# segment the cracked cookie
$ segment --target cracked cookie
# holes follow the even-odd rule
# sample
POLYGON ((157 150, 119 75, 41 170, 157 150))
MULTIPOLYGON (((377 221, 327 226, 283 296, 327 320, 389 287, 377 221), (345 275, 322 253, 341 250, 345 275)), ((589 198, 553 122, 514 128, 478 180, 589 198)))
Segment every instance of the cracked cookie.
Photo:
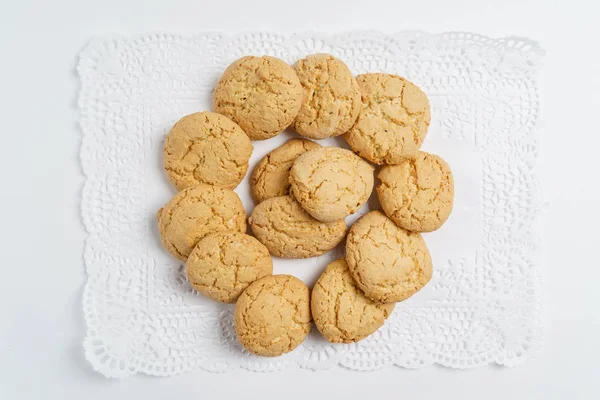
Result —
POLYGON ((290 182, 293 195, 305 210, 316 219, 327 222, 341 219, 356 212, 368 199, 372 192, 374 183, 373 170, 372 166, 349 150, 335 147, 325 147, 309 151, 301 155, 295 160, 290 172, 290 182))
POLYGON ((232 63, 223 74, 215 88, 214 97, 214 111, 229 117, 241 127, 252 140, 263 140, 273 137, 290 126, 300 109, 303 97, 302 87, 293 68, 281 60, 270 56, 257 57, 253 56, 246 56, 232 63))
POLYGON ((439 229, 449 217, 453 207, 454 187, 453 176, 447 163, 439 156, 419 151, 414 158, 407 158, 397 165, 383 167, 377 176, 382 182, 377 188, 378 197, 385 213, 399 226, 410 231, 419 232, 429 232, 439 229))
POLYGON ((355 79, 345 63, 328 54, 315 54, 298 61, 294 67, 304 91, 302 106, 293 123, 294 129, 301 135, 308 138, 319 139, 341 135, 350 129, 356 120, 362 105, 360 90, 355 79))
POLYGON ((372 300, 384 303, 390 303, 405 300, 421 289, 432 277, 432 261, 425 242, 419 233, 410 232, 397 226, 393 221, 379 211, 372 211, 359 219, 351 228, 346 241, 346 260, 351 274, 360 289, 372 300))
POLYGON ((246 287, 256 280, 272 274, 273 266, 270 255, 266 247, 253 237, 237 231, 223 231, 210 234, 201 239, 189 255, 185 267, 188 280, 197 291, 214 300, 227 303, 234 303, 246 287))
POLYGON ((237 194, 231 190, 204 184, 182 190, 171 199, 168 204, 159 210, 157 214, 159 232, 164 246, 173 256, 185 262, 192 250, 201 239, 208 234, 213 232, 231 230, 246 232, 246 215, 241 202, 237 194))
POLYGON ((272 197, 287 195, 289 192, 289 172, 295 159, 300 155, 310 150, 317 149, 320 145, 309 140, 301 139, 290 139, 286 143, 270 152, 258 163, 254 169, 251 180, 251 186, 254 197, 260 202, 272 197))
POLYGON ((267 247, 272 255, 285 258, 307 258, 321 255, 332 249, 342 242, 346 234, 347 227, 343 219, 331 222, 322 222, 315 219, 302 209, 299 203, 290 196, 281 196, 268 199, 262 202, 255 207, 249 219, 249 224, 256 238, 267 247))
POLYGON ((170 180, 176 188, 180 190, 202 183, 232 189, 238 185, 245 175, 248 168, 248 161, 252 153, 253 147, 250 140, 244 131, 236 124, 228 118, 220 114, 209 112, 200 112, 185 116, 177 122, 166 137, 164 148, 164 167, 170 180))
POLYGON ((362 100, 362 109, 354 126, 343 136, 353 150, 362 157, 376 164, 397 164, 405 157, 413 155, 419 150, 425 138, 431 119, 429 102, 424 92, 411 82, 399 76, 381 73, 370 73, 357 76, 357 81, 361 90, 362 100))
POLYGON ((245 349, 254 354, 261 356, 278 356, 290 352, 303 342, 310 331, 311 325, 310 302, 310 292, 307 286, 297 278, 287 275, 272 275, 254 282, 242 293, 236 304, 234 315, 234 327, 239 341, 245 349))
POLYGON ((395 307, 395 303, 385 304, 375 302, 365 296, 357 286, 349 271, 347 264, 342 258, 329 264, 319 278, 312 291, 311 298, 311 308, 312 316, 316 326, 321 333, 329 342, 338 343, 349 343, 361 340, 370 335, 382 326, 395 307))

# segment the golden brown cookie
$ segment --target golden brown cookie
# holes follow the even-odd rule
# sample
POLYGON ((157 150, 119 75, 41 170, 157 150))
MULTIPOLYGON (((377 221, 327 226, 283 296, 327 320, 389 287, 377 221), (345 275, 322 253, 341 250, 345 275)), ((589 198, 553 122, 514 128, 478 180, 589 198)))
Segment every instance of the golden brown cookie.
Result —
POLYGON ((370 335, 382 326, 395 307, 395 303, 385 304, 375 302, 366 297, 358 287, 351 275, 345 260, 339 259, 329 264, 319 278, 312 291, 311 300, 312 317, 318 329, 327 340, 334 343, 349 343, 361 340, 370 335))
POLYGON ((397 165, 383 167, 377 176, 382 182, 377 188, 378 196, 382 207, 386 214, 399 226, 412 232, 429 232, 439 229, 448 218, 453 208, 454 186, 452 173, 447 163, 439 156, 419 151, 414 158, 407 158, 397 165))
POLYGON ((356 120, 362 106, 360 90, 356 81, 349 69, 342 61, 328 54, 315 54, 298 61, 294 66, 303 88, 304 95, 301 109, 293 123, 294 129, 302 136, 314 139, 321 139, 341 135, 350 129, 356 120))
POLYGON ((394 75, 379 73, 370 73, 357 76, 357 80, 362 94, 362 109, 355 124, 344 136, 350 147, 362 157, 377 164, 397 164, 405 157, 413 155, 419 150, 425 138, 431 119, 429 102, 424 92, 418 87, 404 78, 394 75))
POLYGON ((218 82, 214 94, 214 111, 227 116, 239 125, 248 135, 253 140, 263 140, 273 137, 288 127, 292 122, 300 110, 303 96, 302 87, 293 68, 281 60, 270 56, 257 57, 253 56, 246 56, 232 63, 226 70, 218 82))
POLYGON ((372 300, 384 303, 398 302, 407 299, 419 290, 432 278, 432 261, 426 245, 420 234, 407 231, 395 225, 393 221, 379 211, 372 211, 359 219, 351 228, 346 241, 346 259, 351 273, 359 288, 372 300))
POLYGON ((259 279, 272 274, 273 266, 270 255, 266 247, 253 237, 237 231, 223 231, 209 234, 200 240, 189 255, 186 264, 186 274, 189 281, 196 290, 212 299, 227 303, 234 303, 245 288, 255 281, 259 279))
POLYGON ((345 237, 347 228, 344 219, 327 223, 319 221, 310 216, 291 196, 280 196, 265 200, 256 206, 249 219, 249 224, 256 238, 267 247, 272 255, 285 258, 306 258, 321 255, 337 246, 345 237))
POLYGON ((307 286, 297 278, 287 275, 272 275, 254 282, 242 293, 237 302, 234 315, 234 326, 238 339, 244 348, 257 355, 264 356, 278 356, 290 352, 303 342, 310 331, 311 325, 310 304, 310 292, 307 286))
POLYGON ((245 175, 248 168, 248 161, 252 153, 253 147, 249 138, 241 128, 227 117, 216 113, 208 112, 200 112, 185 116, 177 122, 166 137, 164 149, 164 167, 170 180, 176 188, 180 190, 202 183, 232 189, 238 185, 245 175))
POLYGON ((241 201, 235 192, 228 189, 219 188, 201 183, 200 185, 183 190, 173 197, 165 207, 159 210, 157 214, 159 231, 165 248, 176 258, 185 261, 200 239, 212 232, 231 230, 246 232, 246 215, 241 201))
POLYGON ((306 152, 320 147, 320 145, 309 140, 301 139, 290 139, 286 143, 267 154, 256 166, 253 172, 251 182, 251 187, 255 198, 260 202, 272 197, 287 195, 289 192, 289 172, 295 159, 300 155, 306 152))
POLYGON ((349 150, 335 147, 323 147, 318 149, 309 151, 301 155, 295 160, 290 172, 290 182, 293 195, 305 210, 315 218, 321 221, 329 222, 341 219, 357 211, 368 199, 372 193, 374 181, 372 166, 349 150))

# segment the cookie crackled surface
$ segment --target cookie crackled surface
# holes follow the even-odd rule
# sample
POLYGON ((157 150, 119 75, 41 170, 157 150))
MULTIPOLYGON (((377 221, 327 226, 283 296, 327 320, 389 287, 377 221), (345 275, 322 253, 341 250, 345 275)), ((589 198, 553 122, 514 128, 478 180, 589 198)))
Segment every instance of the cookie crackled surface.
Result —
POLYGON ((162 242, 167 251, 180 260, 186 261, 192 250, 201 239, 208 234, 213 232, 231 230, 242 232, 246 232, 246 215, 241 201, 236 193, 228 189, 219 188, 201 183, 200 185, 185 189, 177 194, 161 209, 157 212, 158 226, 162 242))
POLYGON ((261 279, 251 284, 242 294, 237 301, 234 314, 234 326, 238 339, 242 346, 252 353, 262 356, 278 356, 293 350, 304 341, 311 329, 310 292, 308 287, 300 280, 290 275, 273 275, 261 279))
POLYGON ((363 294, 350 274, 347 263, 342 258, 329 264, 319 278, 312 291, 311 298, 311 308, 314 322, 321 334, 329 341, 335 343, 350 343, 364 339, 382 326, 395 307, 394 303, 384 304, 372 301, 363 294))
POLYGON ((181 190, 202 183, 232 189, 236 187, 246 174, 248 167, 248 161, 253 151, 253 147, 250 140, 244 131, 236 124, 228 118, 220 114, 209 112, 200 112, 185 116, 178 121, 170 131, 165 140, 163 161, 165 170, 170 180, 177 189, 181 190))
POLYGON ((372 166, 349 150, 335 147, 323 147, 302 154, 295 160, 290 172, 290 182, 293 195, 307 212, 315 218, 321 221, 334 221, 355 213, 368 199, 372 192, 374 181, 372 166))
POLYGON ((315 219, 303 209, 297 201, 290 196, 280 196, 265 200, 256 206, 249 219, 249 224, 256 238, 267 247, 272 255, 285 258, 306 258, 321 255, 332 249, 342 242, 346 234, 347 228, 344 219, 331 222, 323 222, 315 219))
POLYGON ((188 280, 197 291, 214 300, 227 303, 234 303, 245 288, 255 281, 259 279, 272 274, 273 264, 269 253, 265 246, 253 237, 237 231, 222 231, 209 234, 200 240, 194 248, 188 258, 185 267, 188 280))
POLYGON ((453 208, 454 190, 454 182, 452 173, 447 163, 439 156, 420 151, 415 157, 405 159, 400 164, 382 167, 378 175, 381 183, 377 188, 378 196, 382 207, 386 214, 399 226, 405 229, 416 232, 429 232, 439 229, 448 218, 453 208))
POLYGON ((346 260, 351 274, 360 289, 372 300, 385 303, 390 303, 405 300, 425 286, 432 276, 432 261, 427 246, 419 233, 410 232, 398 226, 380 211, 372 211, 360 218, 351 228, 346 241, 346 260))
POLYGON ((300 109, 303 97, 302 86, 294 70, 286 63, 278 58, 267 56, 260 57, 246 56, 234 62, 227 68, 218 82, 214 94, 214 111, 230 118, 240 126, 252 140, 263 140, 273 137, 290 126, 300 109))
POLYGON ((293 124, 294 129, 301 135, 308 138, 319 139, 341 135, 350 129, 354 123, 362 106, 360 90, 355 79, 344 62, 328 54, 314 54, 296 62, 294 66, 303 88, 304 94, 302 106, 293 124))
POLYGON ((343 136, 353 150, 362 157, 376 164, 397 164, 404 158, 415 154, 422 145, 430 123, 431 117, 429 101, 424 92, 417 86, 406 79, 396 75, 380 73, 370 73, 357 76, 357 81, 361 90, 362 102, 362 109, 354 126, 343 136))

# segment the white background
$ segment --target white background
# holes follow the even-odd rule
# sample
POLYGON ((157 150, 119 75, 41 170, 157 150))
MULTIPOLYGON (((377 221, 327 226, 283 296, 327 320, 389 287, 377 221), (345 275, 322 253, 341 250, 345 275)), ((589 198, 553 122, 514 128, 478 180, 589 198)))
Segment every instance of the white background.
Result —
POLYGON ((225 398, 305 398, 316 395, 350 398, 399 398, 572 399, 591 399, 600 397, 600 302, 599 219, 600 85, 599 9, 590 1, 470 0, 452 1, 302 0, 298 1, 190 0, 16 1, 0 0, 0 206, 0 399, 82 399, 225 398), (413 371, 394 368, 365 373, 337 369, 321 372, 306 371, 262 374, 240 371, 223 374, 197 372, 166 379, 137 376, 124 381, 110 381, 93 372, 84 359, 81 342, 85 333, 80 301, 85 277, 82 259, 84 232, 79 216, 79 199, 84 177, 77 162, 80 143, 76 98, 79 84, 75 71, 77 55, 93 34, 163 31, 189 33, 210 30, 244 31, 253 29, 284 31, 312 30, 330 32, 359 29, 376 29, 388 32, 411 29, 439 32, 450 30, 473 31, 491 36, 524 35, 539 41, 545 49, 543 167, 549 208, 546 222, 544 265, 548 333, 543 351, 524 365, 509 369, 492 366, 464 372, 436 367, 413 371))

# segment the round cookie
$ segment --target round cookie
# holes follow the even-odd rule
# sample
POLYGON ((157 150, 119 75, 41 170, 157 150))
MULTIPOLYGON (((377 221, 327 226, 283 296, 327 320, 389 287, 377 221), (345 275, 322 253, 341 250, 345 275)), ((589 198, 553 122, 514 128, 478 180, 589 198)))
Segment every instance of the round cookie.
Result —
POLYGON ((359 219, 351 228, 346 241, 346 260, 351 274, 360 289, 371 299, 378 302, 389 303, 405 300, 422 288, 432 277, 432 261, 426 245, 420 234, 407 231, 395 225, 393 221, 379 211, 372 211, 359 219))
POLYGON ((321 334, 329 341, 335 343, 350 343, 364 339, 382 326, 395 307, 395 303, 385 304, 375 302, 366 297, 358 287, 351 275, 345 260, 339 259, 329 264, 319 278, 312 291, 311 300, 311 309, 314 322, 321 334))
POLYGON ((304 92, 302 106, 293 123, 294 129, 301 135, 308 138, 319 139, 341 135, 349 130, 356 120, 362 106, 360 90, 356 81, 349 69, 342 61, 328 54, 315 54, 298 61, 294 66, 304 92))
POLYGON ((301 155, 295 160, 290 172, 290 182, 293 195, 306 211, 318 220, 327 222, 338 220, 356 212, 368 199, 371 195, 374 183, 373 170, 372 166, 349 150, 335 147, 325 147, 309 151, 301 155))
POLYGON ((268 199, 262 202, 255 207, 249 219, 249 224, 257 239, 267 247, 272 255, 285 258, 305 258, 318 256, 332 249, 342 242, 346 234, 347 227, 343 219, 332 222, 322 222, 315 219, 302 209, 299 203, 290 196, 281 196, 268 199))
POLYGON ((200 240, 188 257, 185 268, 188 279, 196 290, 214 300, 227 303, 234 303, 246 287, 256 280, 272 274, 273 266, 272 260, 266 247, 253 237, 237 231, 223 231, 209 234, 200 240))
POLYGON ((166 137, 164 149, 164 167, 171 182, 179 190, 202 183, 232 189, 238 185, 245 175, 248 168, 248 161, 252 153, 253 147, 249 138, 241 128, 227 117, 216 113, 208 112, 200 112, 185 116, 177 122, 166 137))
POLYGON ((310 331, 311 325, 310 304, 310 292, 307 286, 297 278, 287 275, 273 275, 261 279, 251 284, 242 294, 237 301, 234 314, 234 327, 239 341, 245 349, 252 353, 262 356, 278 356, 290 352, 303 342, 310 331))
POLYGON ((293 121, 301 107, 303 95, 302 87, 294 70, 287 64, 281 60, 270 56, 257 57, 253 56, 246 56, 232 63, 226 70, 220 79, 215 89, 214 96, 214 111, 227 116, 239 125, 248 135, 253 140, 263 140, 273 137, 288 127, 293 121))
POLYGON ((255 198, 260 202, 272 197, 287 195, 289 192, 289 172, 295 159, 300 155, 306 152, 320 147, 320 145, 309 140, 301 139, 290 139, 286 143, 267 154, 256 166, 253 172, 251 182, 251 187, 255 198))
POLYGON ((241 232, 246 232, 246 215, 241 201, 235 192, 228 189, 219 188, 201 183, 200 185, 183 190, 173 197, 165 207, 159 210, 157 214, 159 231, 164 247, 176 258, 185 261, 192 250, 201 239, 208 234, 219 231, 233 230, 241 232))
POLYGON ((370 73, 357 76, 357 80, 362 96, 362 109, 355 124, 344 136, 351 148, 362 157, 377 164, 397 164, 405 157, 413 155, 418 151, 424 140, 431 119, 429 102, 424 92, 411 82, 399 76, 380 73, 370 73))
POLYGON ((419 151, 414 158, 407 158, 397 165, 383 167, 377 176, 382 182, 377 188, 378 197, 385 213, 399 226, 412 232, 429 232, 439 229, 448 218, 453 208, 454 186, 452 173, 447 163, 439 156, 419 151))

